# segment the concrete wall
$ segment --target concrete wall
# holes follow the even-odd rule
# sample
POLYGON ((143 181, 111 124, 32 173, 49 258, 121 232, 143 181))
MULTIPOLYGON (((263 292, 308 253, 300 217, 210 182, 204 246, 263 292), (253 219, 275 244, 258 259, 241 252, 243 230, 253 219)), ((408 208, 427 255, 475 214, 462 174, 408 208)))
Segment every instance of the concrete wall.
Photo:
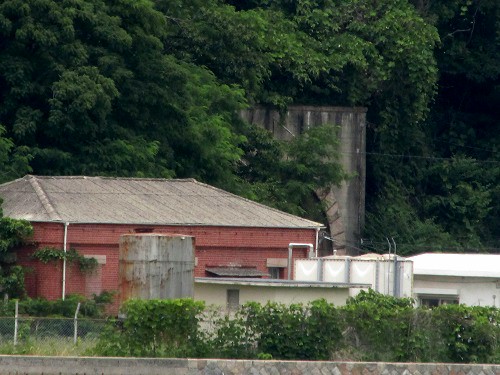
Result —
POLYGON ((192 236, 149 234, 129 234, 120 236, 119 255, 119 295, 122 302, 130 298, 143 299, 167 299, 193 297, 194 292, 195 240, 192 236))
POLYGON ((493 278, 461 277, 434 276, 418 275, 414 275, 414 297, 418 300, 420 296, 428 296, 447 297, 458 296, 459 303, 471 306, 485 306, 500 307, 500 280, 493 278))
POLYGON ((365 160, 366 138, 366 108, 325 107, 298 106, 290 106, 284 118, 280 118, 279 111, 264 107, 256 107, 241 113, 242 118, 253 124, 261 126, 271 131, 278 140, 289 140, 312 127, 327 124, 340 126, 337 135, 340 141, 341 162, 343 167, 353 177, 339 187, 332 186, 330 190, 318 193, 327 205, 327 214, 330 230, 340 254, 346 254, 356 255, 361 232, 364 225, 365 205, 365 187, 366 165, 365 160))
POLYGON ((270 361, 244 360, 228 360, 178 359, 103 358, 67 357, 4 356, 0 356, 0 375, 68 375, 72 374, 87 375, 137 375, 141 374, 150 375, 238 375, 248 374, 271 375, 277 374, 284 375, 362 375, 496 375, 500 374, 500 365, 419 364, 409 363, 378 363, 346 362, 270 361))
POLYGON ((344 305, 349 295, 349 288, 316 288, 288 287, 266 286, 261 285, 257 286, 241 285, 208 284, 195 282, 195 289, 194 296, 195 300, 200 300, 205 301, 207 305, 214 305, 226 307, 227 303, 227 290, 239 290, 239 301, 241 305, 247 302, 258 302, 264 304, 269 301, 273 301, 286 304, 297 303, 307 303, 322 298, 338 306, 344 305))

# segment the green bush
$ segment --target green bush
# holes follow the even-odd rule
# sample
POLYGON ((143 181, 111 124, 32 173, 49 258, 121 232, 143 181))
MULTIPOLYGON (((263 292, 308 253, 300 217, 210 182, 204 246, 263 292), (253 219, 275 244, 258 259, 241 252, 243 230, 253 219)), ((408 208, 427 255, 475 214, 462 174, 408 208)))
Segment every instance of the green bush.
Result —
POLYGON ((333 304, 327 303, 323 298, 307 305, 299 304, 286 305, 274 302, 270 302, 263 306, 256 303, 251 303, 244 306, 242 311, 244 315, 256 342, 256 353, 271 355, 275 359, 296 359, 319 360, 329 359, 333 351, 340 344, 341 334, 338 313, 333 304))
POLYGON ((249 325, 246 318, 245 310, 241 309, 231 316, 227 315, 219 316, 216 311, 209 319, 211 319, 211 326, 208 330, 209 344, 209 350, 208 354, 213 357, 222 358, 229 358, 238 359, 253 358, 257 357, 256 346, 256 337, 255 333, 249 325))
POLYGON ((382 295, 370 290, 348 300, 346 306, 336 307, 322 299, 306 305, 300 304, 283 305, 272 301, 266 304, 248 303, 232 314, 209 313, 202 303, 188 299, 172 300, 128 301, 122 310, 126 316, 124 320, 112 321, 104 331, 98 345, 91 354, 116 356, 197 357, 317 360, 341 359, 345 360, 435 362, 473 362, 498 363, 500 358, 500 348, 498 344, 500 336, 499 309, 450 305, 432 309, 414 307, 412 299, 401 299, 382 295))
POLYGON ((355 297, 348 300, 346 305, 342 310, 345 320, 348 344, 361 351, 364 355, 364 360, 375 361, 397 361, 406 360, 411 356, 412 346, 409 339, 412 329, 413 300, 405 298, 397 298, 385 295, 369 290, 368 292, 362 291, 355 297))
POLYGON ((500 313, 498 309, 488 307, 457 305, 444 305, 433 310, 435 315, 436 328, 439 332, 442 339, 445 345, 446 350, 443 351, 445 355, 444 360, 454 362, 477 363, 485 363, 490 362, 498 355, 500 335, 500 313))
POLYGON ((107 328, 106 335, 102 336, 96 350, 104 355, 123 355, 156 357, 161 356, 183 357, 196 356, 203 356, 205 349, 205 341, 199 328, 201 315, 204 309, 204 303, 188 299, 175 299, 173 300, 128 300, 124 305, 122 311, 126 317, 122 324, 116 323, 107 328))

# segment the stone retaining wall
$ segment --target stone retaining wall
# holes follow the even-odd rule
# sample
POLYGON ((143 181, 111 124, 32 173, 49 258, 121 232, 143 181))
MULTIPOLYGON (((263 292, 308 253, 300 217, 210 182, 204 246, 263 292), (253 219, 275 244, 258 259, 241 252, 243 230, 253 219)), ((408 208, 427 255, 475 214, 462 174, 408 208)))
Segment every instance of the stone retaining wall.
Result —
POLYGON ((0 375, 98 375, 133 375, 143 374, 148 375, 240 375, 244 374, 257 375, 401 375, 500 375, 500 365, 423 364, 407 363, 385 363, 339 362, 277 361, 197 359, 162 359, 67 357, 6 356, 0 356, 0 375))

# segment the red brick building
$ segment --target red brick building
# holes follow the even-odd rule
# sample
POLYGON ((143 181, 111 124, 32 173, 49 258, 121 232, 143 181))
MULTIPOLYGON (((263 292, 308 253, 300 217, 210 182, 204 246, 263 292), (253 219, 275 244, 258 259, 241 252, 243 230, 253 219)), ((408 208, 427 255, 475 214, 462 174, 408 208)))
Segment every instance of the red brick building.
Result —
MULTIPOLYGON (((268 277, 286 277, 286 264, 289 243, 307 243, 317 247, 318 233, 322 225, 265 206, 191 179, 154 179, 87 177, 56 177, 26 176, 20 179, 0 185, 0 196, 4 201, 2 207, 5 216, 31 221, 34 228, 33 245, 20 249, 17 254, 17 263, 31 268, 26 281, 28 294, 33 297, 41 296, 51 299, 74 293, 90 296, 105 291, 116 291, 119 285, 118 274, 119 238, 124 233, 148 233, 183 234, 195 237, 196 255, 195 276, 268 277), (36 248, 51 247, 63 250, 75 249, 81 254, 96 258, 99 264, 95 272, 83 273, 70 264, 63 266, 62 262, 45 264, 31 257, 36 248)), ((307 256, 307 248, 294 250, 294 258, 307 256)))

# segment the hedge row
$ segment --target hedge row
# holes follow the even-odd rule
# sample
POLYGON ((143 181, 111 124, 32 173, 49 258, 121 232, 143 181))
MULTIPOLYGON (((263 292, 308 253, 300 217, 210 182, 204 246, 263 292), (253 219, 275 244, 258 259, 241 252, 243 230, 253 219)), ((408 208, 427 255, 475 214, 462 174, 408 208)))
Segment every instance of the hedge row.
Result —
POLYGON ((92 354, 110 356, 254 358, 269 359, 339 360, 492 363, 500 363, 500 309, 484 307, 470 307, 462 305, 447 305, 432 309, 414 308, 412 299, 399 299, 368 291, 350 299, 345 306, 337 307, 323 300, 317 300, 307 305, 297 304, 287 305, 271 302, 265 305, 250 303, 243 306, 236 313, 224 314, 205 308, 203 303, 187 299, 170 300, 128 301, 123 308, 126 319, 110 324, 92 354))

